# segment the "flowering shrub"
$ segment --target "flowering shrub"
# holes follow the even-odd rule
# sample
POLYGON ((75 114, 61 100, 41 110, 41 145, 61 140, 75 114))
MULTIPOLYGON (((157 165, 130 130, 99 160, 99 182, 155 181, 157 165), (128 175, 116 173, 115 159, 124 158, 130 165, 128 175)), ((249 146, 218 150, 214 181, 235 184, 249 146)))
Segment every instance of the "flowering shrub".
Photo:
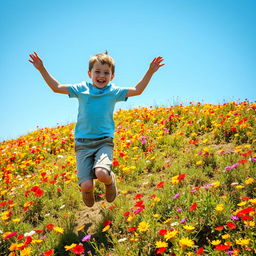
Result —
POLYGON ((0 250, 3 255, 125 255, 250 255, 256 254, 255 237, 255 206, 256 134, 256 103, 240 102, 233 102, 220 105, 197 104, 152 108, 137 108, 129 110, 118 110, 115 115, 116 126, 113 168, 118 178, 119 195, 113 204, 108 204, 101 200, 102 187, 97 188, 96 195, 100 195, 97 203, 102 210, 102 218, 93 230, 89 235, 84 225, 77 228, 75 214, 83 207, 80 193, 77 184, 73 137, 74 124, 52 128, 39 129, 25 136, 0 143, 0 182, 1 186, 0 217, 0 250))

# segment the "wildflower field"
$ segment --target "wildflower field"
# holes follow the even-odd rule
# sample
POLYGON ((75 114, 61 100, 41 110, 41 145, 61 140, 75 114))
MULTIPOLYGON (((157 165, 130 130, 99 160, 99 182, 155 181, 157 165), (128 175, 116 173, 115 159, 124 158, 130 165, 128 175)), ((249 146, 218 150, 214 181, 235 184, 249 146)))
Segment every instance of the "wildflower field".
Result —
POLYGON ((164 255, 256 255, 255 233, 256 177, 256 104, 245 101, 214 105, 197 103, 184 106, 137 108, 129 110, 118 110, 115 114, 116 129, 113 168, 116 174, 119 193, 117 199, 111 204, 105 202, 103 184, 96 183, 96 195, 97 218, 93 224, 85 221, 91 209, 84 207, 77 182, 73 136, 74 124, 52 128, 39 129, 27 135, 0 143, 0 196, 0 255, 21 256, 34 255, 38 256, 61 255, 143 256, 164 255), (84 213, 84 224, 77 216, 77 212, 84 213))

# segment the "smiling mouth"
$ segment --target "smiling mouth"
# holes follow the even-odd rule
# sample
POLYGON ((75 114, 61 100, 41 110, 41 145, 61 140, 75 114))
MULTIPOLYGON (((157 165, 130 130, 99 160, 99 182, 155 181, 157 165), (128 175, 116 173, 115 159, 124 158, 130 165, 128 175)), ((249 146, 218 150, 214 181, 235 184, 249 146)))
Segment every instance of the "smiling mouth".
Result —
POLYGON ((95 80, 98 82, 96 83, 103 84, 107 81, 103 80, 95 80))

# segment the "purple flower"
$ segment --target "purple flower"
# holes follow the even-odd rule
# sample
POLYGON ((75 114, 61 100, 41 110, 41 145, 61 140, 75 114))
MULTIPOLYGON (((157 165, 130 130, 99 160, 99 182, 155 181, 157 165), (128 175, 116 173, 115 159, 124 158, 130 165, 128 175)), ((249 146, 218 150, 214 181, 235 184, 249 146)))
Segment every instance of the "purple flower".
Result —
POLYGON ((178 198, 179 196, 180 198, 180 193, 178 193, 174 195, 173 198, 174 199, 178 198))
POLYGON ((235 215, 232 215, 231 218, 232 220, 236 221, 240 220, 238 219, 240 218, 235 215))
POLYGON ((256 162, 256 157, 252 157, 251 160, 252 162, 256 162))
POLYGON ((238 165, 240 164, 236 163, 230 166, 225 167, 225 170, 228 171, 233 169, 237 167, 238 167, 238 165))
POLYGON ((191 191, 190 189, 190 193, 195 193, 197 191, 194 187, 191 191))
POLYGON ((176 211, 180 213, 181 212, 183 211, 182 208, 177 208, 176 211))
POLYGON ((82 240, 82 242, 89 241, 91 239, 91 235, 89 234, 85 236, 82 240))
POLYGON ((181 219, 180 223, 182 224, 186 222, 186 218, 182 218, 184 219, 181 219))

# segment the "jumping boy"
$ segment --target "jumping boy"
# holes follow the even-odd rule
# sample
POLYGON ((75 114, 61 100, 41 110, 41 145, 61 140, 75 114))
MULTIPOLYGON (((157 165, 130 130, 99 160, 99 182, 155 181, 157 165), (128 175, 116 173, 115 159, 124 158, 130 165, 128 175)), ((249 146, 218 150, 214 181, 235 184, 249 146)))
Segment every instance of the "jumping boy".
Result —
POLYGON ((105 53, 96 54, 90 58, 89 63, 88 75, 92 82, 83 82, 79 84, 62 84, 55 79, 46 69, 42 61, 36 52, 30 55, 29 60, 40 73, 50 88, 56 93, 68 94, 71 97, 77 98, 79 102, 78 116, 75 131, 75 146, 76 158, 78 181, 81 188, 82 196, 84 203, 89 207, 94 206, 94 179, 97 179, 105 184, 106 194, 106 201, 113 202, 117 194, 115 176, 111 169, 113 153, 113 148, 114 126, 113 115, 115 103, 119 101, 126 101, 128 97, 140 95, 145 89, 154 73, 163 65, 163 57, 154 58, 144 76, 135 87, 125 88, 116 86, 111 83, 115 73, 115 63, 112 57, 105 53))

